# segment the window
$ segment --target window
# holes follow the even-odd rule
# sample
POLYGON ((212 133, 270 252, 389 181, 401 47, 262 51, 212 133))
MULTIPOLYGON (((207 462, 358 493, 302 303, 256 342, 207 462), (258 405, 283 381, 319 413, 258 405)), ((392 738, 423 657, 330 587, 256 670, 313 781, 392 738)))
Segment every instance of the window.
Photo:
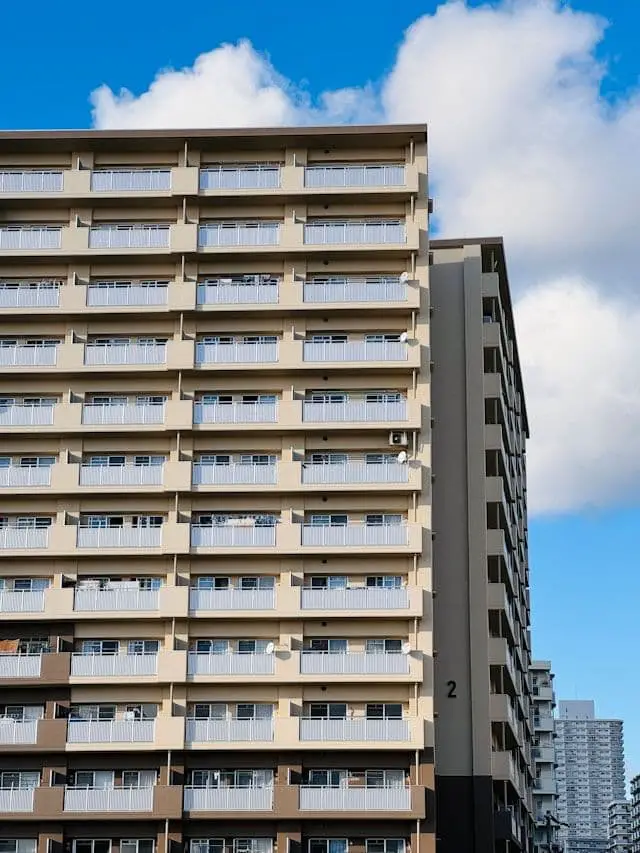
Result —
POLYGON ((337 703, 311 703, 308 707, 308 717, 314 719, 346 719, 347 715, 347 707, 346 703, 337 703))
POLYGON ((154 786, 156 783, 156 770, 125 770, 122 775, 122 787, 129 788, 145 788, 154 786))
POLYGON ((226 654, 230 653, 230 645, 228 640, 224 639, 200 639, 195 641, 194 649, 196 653, 203 654, 226 654))
POLYGON ((110 853, 111 845, 111 841, 108 839, 75 839, 73 842, 73 853, 110 853))
POLYGON ((137 455, 133 457, 133 465, 142 467, 161 466, 165 461, 165 457, 161 455, 137 455))
POLYGON ((313 343, 346 343, 348 339, 347 334, 312 334, 309 340, 313 343))
POLYGON ((21 457, 19 461, 19 467, 37 467, 48 468, 55 464, 56 458, 53 456, 36 456, 32 457, 21 457))
POLYGON ((387 333, 385 334, 369 334, 365 335, 365 342, 370 343, 375 343, 396 342, 400 341, 400 333, 387 333))
POLYGON ((140 516, 134 515, 132 518, 132 527, 137 528, 162 528, 163 519, 162 516, 148 516, 144 515, 140 516))
POLYGON ((348 455, 345 453, 314 453, 310 455, 309 461, 312 465, 335 464, 346 464, 348 460, 348 455))
POLYGON ((168 398, 164 395, 140 395, 135 398, 135 403, 137 406, 152 405, 164 405, 168 398))
POLYGON ((405 853, 405 843, 404 839, 366 839, 366 853, 405 853))
POLYGON ((23 591, 27 592, 32 591, 39 591, 47 589, 49 587, 50 583, 48 578, 17 578, 13 580, 13 591, 23 591))
POLYGON ((391 787, 396 788, 405 786, 405 772, 402 770, 367 770, 365 773, 365 783, 367 787, 391 787))
POLYGON ((83 640, 81 646, 81 653, 84 655, 118 655, 120 645, 118 640, 83 640))
POLYGON ((237 579, 236 587, 241 590, 254 590, 258 589, 265 590, 272 590, 275 586, 275 577, 256 576, 258 577, 242 577, 237 579))
POLYGON ((154 853, 155 843, 154 839, 121 839, 120 844, 120 853, 154 853))
POLYGON ((260 405, 275 404, 277 400, 276 395, 270 394, 266 394, 250 395, 246 394, 241 396, 241 402, 244 404, 256 404, 260 405))
POLYGON ((365 395, 365 402, 370 403, 397 403, 402 401, 403 399, 402 395, 398 392, 384 392, 370 392, 365 395))
POLYGON ((348 849, 348 839, 310 839, 308 843, 308 853, 347 853, 348 849))
POLYGON ((399 639, 373 639, 369 640, 366 640, 365 648, 366 654, 377 654, 381 653, 390 654, 388 653, 399 654, 402 650, 402 641, 399 639))
POLYGON ((193 718, 198 719, 226 719, 228 714, 228 709, 226 703, 196 703, 193 707, 193 718))
POLYGON ((126 705, 123 714, 123 719, 128 720, 151 720, 156 719, 158 709, 157 705, 149 703, 144 703, 142 704, 132 704, 126 705))
POLYGON ((269 704, 240 703, 236 706, 236 715, 237 719, 271 719, 273 715, 273 706, 269 704))
POLYGON ((0 789, 32 789, 38 787, 40 783, 40 773, 37 771, 2 771, 0 774, 0 789))
POLYGON ((233 853, 272 853, 273 847, 273 840, 270 838, 255 838, 245 839, 237 838, 233 840, 233 853))
POLYGON ((36 853, 37 845, 37 839, 0 839, 0 853, 36 853))
POLYGON ((202 465, 206 465, 229 466, 231 463, 231 455, 227 454, 201 454, 198 458, 198 463, 202 465))
POLYGON ((269 641, 265 640, 243 639, 237 640, 237 654, 265 654, 267 646, 269 641))
POLYGON ((346 783, 348 773, 344 770, 308 770, 308 784, 312 786, 325 787, 338 787, 346 783))
POLYGON ((230 579, 227 577, 217 577, 201 576, 196 579, 193 588, 200 590, 225 590, 229 588, 230 584, 230 579))
POLYGON ((191 839, 189 843, 189 853, 224 853, 225 849, 224 839, 191 839))
POLYGON ((96 704, 92 705, 73 705, 70 710, 70 720, 83 720, 108 721, 115 720, 116 714, 116 705, 101 705, 96 704))
POLYGON ((401 514, 367 514, 365 517, 365 524, 368 526, 390 526, 401 525, 403 521, 403 518, 401 514))
POLYGON ((348 650, 348 641, 345 639, 336 639, 315 638, 308 640, 308 651, 320 653, 345 654, 348 650))
POLYGON ((345 514, 312 514, 309 518, 309 523, 313 526, 340 526, 338 527, 346 526, 348 522, 348 516, 345 514))
POLYGON ((32 637, 30 638, 22 638, 18 641, 17 652, 20 655, 37 655, 49 652, 51 648, 49 637, 32 637))
POLYGON ((345 576, 311 576, 307 582, 310 589, 346 589, 348 585, 348 578, 345 576))
POLYGON ((18 721, 38 720, 44 718, 44 707, 39 705, 6 705, 0 707, 0 718, 18 721))
POLYGON ((247 344, 276 344, 278 340, 277 336, 273 335, 245 335, 242 339, 242 343, 247 344))
POLYGON ((366 705, 366 719, 402 719, 403 713, 402 704, 398 703, 370 703, 366 705))
POLYGON ((276 460, 275 456, 267 454, 242 454, 239 458, 239 463, 243 465, 274 465, 276 460))
POLYGON ((159 640, 134 640, 128 642, 128 649, 127 653, 130 655, 154 655, 158 654, 159 646, 159 640))
POLYGON ((334 392, 312 391, 309 396, 309 401, 316 403, 341 404, 347 402, 349 396, 344 392, 334 392))
POLYGON ((367 576, 366 581, 366 586, 370 588, 375 588, 398 589, 402 587, 402 578, 399 576, 367 576))

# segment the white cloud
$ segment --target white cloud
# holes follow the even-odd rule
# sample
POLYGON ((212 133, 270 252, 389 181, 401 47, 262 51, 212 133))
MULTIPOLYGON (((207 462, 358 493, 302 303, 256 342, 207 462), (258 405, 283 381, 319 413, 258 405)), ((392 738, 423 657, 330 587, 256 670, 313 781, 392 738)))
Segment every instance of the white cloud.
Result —
POLYGON ((160 72, 148 90, 137 97, 126 91, 115 96, 106 86, 93 93, 94 121, 97 127, 211 127, 359 121, 428 121, 430 158, 440 231, 445 236, 504 234, 516 307, 533 433, 529 451, 530 498, 537 511, 558 511, 617 501, 634 490, 640 467, 629 460, 640 456, 639 353, 634 337, 640 314, 630 295, 636 280, 635 242, 640 214, 640 169, 636 166, 640 140, 640 100, 634 92, 613 105, 603 99, 599 89, 606 70, 594 57, 606 25, 593 15, 574 11, 554 0, 505 0, 497 4, 470 9, 462 2, 450 2, 415 22, 405 35, 392 70, 377 92, 371 85, 326 93, 314 104, 302 89, 279 75, 267 59, 246 42, 222 46, 200 56, 189 70, 160 72))

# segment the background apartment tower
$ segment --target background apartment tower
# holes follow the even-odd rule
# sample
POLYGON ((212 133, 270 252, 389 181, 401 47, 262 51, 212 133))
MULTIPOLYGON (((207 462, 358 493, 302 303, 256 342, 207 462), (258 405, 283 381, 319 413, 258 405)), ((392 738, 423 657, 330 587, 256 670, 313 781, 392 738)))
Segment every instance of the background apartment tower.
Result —
POLYGON ((637 775, 631 779, 630 787, 631 791, 630 824, 630 839, 631 853, 640 853, 640 775, 637 775))
POLYGON ((549 851, 550 846, 557 845, 558 827, 558 794, 555 770, 556 763, 554 722, 553 715, 556 702, 553 684, 554 677, 550 661, 533 661, 530 668, 532 693, 534 734, 532 751, 534 771, 534 783, 533 798, 536 827, 535 839, 537 852, 549 851))
POLYGON ((2 556, 0 698, 0 850, 4 853, 391 853, 434 852, 430 394, 426 158, 426 127, 178 132, 0 133, 0 425, 2 436, 0 547, 2 556))
POLYGON ((613 800, 625 800, 625 785, 623 727, 622 720, 595 719, 595 702, 582 700, 560 700, 556 731, 557 780, 559 793, 558 812, 560 820, 569 825, 560 829, 560 837, 565 840, 565 853, 605 853, 607 848, 608 806, 613 800))
POLYGON ((608 805, 608 830, 607 853, 631 853, 631 804, 627 799, 614 801, 608 805))
POLYGON ((434 638, 436 733, 437 836, 442 853, 484 853, 533 849, 530 670, 531 653, 527 541, 525 445, 528 429, 504 251, 500 239, 432 242, 431 292, 432 414, 433 420, 434 638))

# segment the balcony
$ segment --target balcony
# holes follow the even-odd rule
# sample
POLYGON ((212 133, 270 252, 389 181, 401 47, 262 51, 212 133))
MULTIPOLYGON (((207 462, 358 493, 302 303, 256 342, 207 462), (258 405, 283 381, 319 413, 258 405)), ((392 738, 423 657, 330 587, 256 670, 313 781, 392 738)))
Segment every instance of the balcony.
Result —
POLYGON ((301 609, 306 610, 365 610, 384 610, 405 609, 409 608, 409 592, 406 587, 398 588, 354 587, 353 588, 321 589, 301 589, 301 609))
POLYGON ((166 344, 143 345, 135 344, 126 344, 118 345, 113 344, 109 345, 86 345, 84 363, 89 366, 122 365, 160 365, 166 363, 167 351, 166 344))
POLYGON ((91 226, 89 230, 88 247, 92 249, 155 249, 168 248, 170 244, 170 224, 154 224, 152 225, 101 225, 91 226))
POLYGON ((236 342, 228 344, 224 343, 216 344, 197 343, 196 348, 196 366, 202 366, 212 364, 259 364, 278 363, 278 343, 260 343, 256 344, 236 342))
POLYGON ((405 421, 407 417, 407 405, 406 400, 383 402, 369 402, 365 400, 346 400, 342 402, 325 402, 303 401, 303 421, 313 423, 360 422, 388 422, 405 421))
POLYGON ((233 675, 271 675, 275 672, 274 655, 270 654, 261 654, 233 653, 219 654, 190 652, 188 656, 187 671, 188 676, 233 675))
POLYGON ((156 548, 162 545, 162 527, 79 527, 77 531, 77 548, 156 548))
POLYGON ((280 222, 266 222, 238 223, 231 222, 209 223, 199 225, 198 236, 198 244, 200 248, 218 247, 255 246, 278 246, 280 237, 280 222))
POLYGON ((60 302, 60 288, 57 286, 50 286, 34 287, 26 285, 27 286, 9 287, 4 287, 0 288, 0 308, 54 308, 59 306, 60 302))
POLYGON ((44 193, 61 192, 63 188, 63 172, 59 170, 1 170, 0 175, 0 193, 8 194, 21 193, 44 193))
POLYGON ((45 604, 45 590, 41 589, 37 590, 0 590, 0 613, 39 613, 44 612, 45 604))
POLYGON ((553 778, 543 777, 534 779, 533 785, 534 792, 539 795, 544 795, 557 796, 558 792, 558 786, 556 782, 553 778))
POLYGON ((0 346, 0 367, 27 367, 41 366, 48 367, 55 366, 57 358, 57 346, 31 345, 18 345, 14 346, 0 346))
POLYGON ((122 192, 167 191, 171 190, 171 169, 137 169, 135 170, 94 170, 91 175, 91 190, 95 192, 108 192, 117 193, 122 192))
POLYGON ((84 404, 82 408, 82 423, 86 425, 104 425, 163 424, 165 419, 165 404, 100 405, 92 404, 84 404))
POLYGON ((157 306, 166 305, 168 301, 168 285, 141 285, 133 284, 126 286, 105 286, 88 284, 86 295, 86 303, 88 307, 102 307, 157 306))
POLYGON ((308 303, 372 303, 403 302, 407 301, 408 288, 407 283, 398 279, 381 277, 373 279, 345 277, 341 279, 328 279, 324 281, 315 281, 305 282, 303 286, 303 302, 308 303))
POLYGON ((262 164, 258 163, 244 166, 221 165, 213 167, 203 167, 200 171, 200 190, 206 190, 237 189, 241 190, 262 189, 274 189, 280 187, 280 166, 276 164, 262 164))
POLYGON ((136 588, 127 588, 127 584, 114 583, 110 589, 76 589, 74 595, 74 610, 89 612, 112 611, 156 611, 159 607, 159 590, 151 590, 136 588))
POLYGON ((117 677, 150 676, 156 675, 158 667, 158 654, 131 654, 109 655, 73 653, 71 657, 71 677, 117 677))
POLYGON ((150 743, 154 742, 155 720, 112 720, 108 721, 86 720, 69 720, 67 732, 67 743, 150 743))
POLYGON ((7 718, 2 718, 0 721, 0 745, 35 745, 37 741, 38 720, 30 720, 20 721, 7 718))
POLYGON ((275 589, 243 589, 231 588, 218 590, 190 589, 189 594, 189 608, 190 612, 205 611, 238 611, 271 610, 275 608, 275 589))
POLYGON ((197 302, 198 306, 229 304, 278 304, 278 282, 255 284, 220 280, 215 284, 201 283, 197 284, 197 302))
POLYGON ((9 405, 0 407, 0 428, 14 426, 51 426, 54 422, 54 406, 37 406, 17 404, 15 405, 9 405))
POLYGON ((194 424, 203 424, 207 423, 218 424, 253 423, 277 423, 278 403, 255 404, 238 402, 227 404, 218 404, 196 403, 194 409, 194 424))
POLYGON ((122 787, 104 788, 75 788, 67 786, 64 793, 64 811, 85 812, 110 812, 143 811, 152 812, 154 787, 140 788, 126 788, 122 787))
POLYGON ((0 813, 29 812, 33 812, 34 808, 34 804, 35 788, 4 788, 0 790, 0 813))
POLYGON ((406 229, 404 223, 397 221, 360 221, 356 222, 346 221, 323 221, 304 224, 304 245, 330 245, 335 244, 360 245, 404 244, 406 240, 406 229))
POLYGON ((554 719, 552 715, 535 715, 533 719, 534 730, 538 731, 553 732, 555 724, 554 719))
POLYGON ((317 811, 410 811, 412 806, 411 799, 411 787, 338 787, 300 786, 299 793, 299 800, 300 810, 317 811))
POLYGON ((42 654, 28 654, 0 653, 0 679, 23 679, 28 678, 32 679, 40 677, 42 665, 42 654))
POLYGON ((0 468, 0 488, 46 487, 51 485, 51 466, 38 466, 12 465, 6 468, 0 468))
POLYGON ((105 486, 161 486, 163 482, 163 465, 141 465, 127 464, 125 465, 82 465, 80 469, 79 485, 84 486, 96 487, 105 486))
POLYGON ((365 547, 404 546, 409 545, 408 524, 371 525, 354 523, 343 525, 322 525, 306 524, 302 525, 302 538, 301 543, 303 547, 365 547))
POLYGON ((24 251, 57 249, 61 247, 62 230, 60 226, 2 226, 0 230, 0 251, 24 251))
POLYGON ((193 463, 193 485, 275 485, 277 481, 277 466, 273 464, 252 464, 232 463, 227 465, 217 464, 193 463))
POLYGON ((257 548, 274 547, 276 543, 276 526, 270 526, 261 527, 255 526, 235 526, 218 525, 211 527, 192 525, 191 530, 191 547, 220 547, 257 548))
POLYGON ((370 362, 384 362, 389 361, 406 362, 408 358, 408 348, 405 342, 397 341, 373 342, 363 341, 351 341, 331 343, 320 343, 305 341, 303 347, 303 362, 324 362, 347 363, 370 362))
POLYGON ((0 529, 0 549, 13 550, 24 550, 43 549, 47 548, 49 539, 49 528, 17 527, 5 527, 0 529))
POLYGON ((358 718, 336 719, 305 719, 300 719, 299 737, 301 741, 363 742, 368 741, 387 742, 385 741, 404 742, 410 740, 410 730, 409 721, 405 719, 374 719, 358 718))
POLYGON ((390 186, 395 187, 405 186, 405 169, 403 164, 338 164, 336 165, 319 165, 307 166, 304 171, 304 183, 306 188, 343 187, 361 187, 365 188, 390 186))
POLYGON ((273 809, 273 787, 239 787, 201 788, 190 786, 184 786, 184 811, 269 811, 273 809))
POLYGON ((248 742, 271 742, 274 738, 274 719, 186 719, 186 742, 191 743, 248 742))
POLYGON ((328 674, 335 675, 406 675, 410 673, 409 656, 405 654, 352 652, 342 653, 319 652, 304 650, 300 657, 300 673, 318 675, 328 674))
POLYGON ((342 463, 326 463, 315 464, 307 462, 302 465, 302 483, 311 485, 324 484, 344 484, 387 483, 394 484, 407 483, 409 479, 409 469, 407 465, 395 462, 375 463, 370 463, 363 460, 353 460, 342 463))

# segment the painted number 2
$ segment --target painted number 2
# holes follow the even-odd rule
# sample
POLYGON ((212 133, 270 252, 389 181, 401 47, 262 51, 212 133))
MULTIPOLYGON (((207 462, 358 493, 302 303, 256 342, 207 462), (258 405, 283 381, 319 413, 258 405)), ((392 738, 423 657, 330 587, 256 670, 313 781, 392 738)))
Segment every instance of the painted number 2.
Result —
POLYGON ((457 692, 456 694, 457 686, 456 681, 451 680, 447 682, 447 698, 457 698, 457 692))

